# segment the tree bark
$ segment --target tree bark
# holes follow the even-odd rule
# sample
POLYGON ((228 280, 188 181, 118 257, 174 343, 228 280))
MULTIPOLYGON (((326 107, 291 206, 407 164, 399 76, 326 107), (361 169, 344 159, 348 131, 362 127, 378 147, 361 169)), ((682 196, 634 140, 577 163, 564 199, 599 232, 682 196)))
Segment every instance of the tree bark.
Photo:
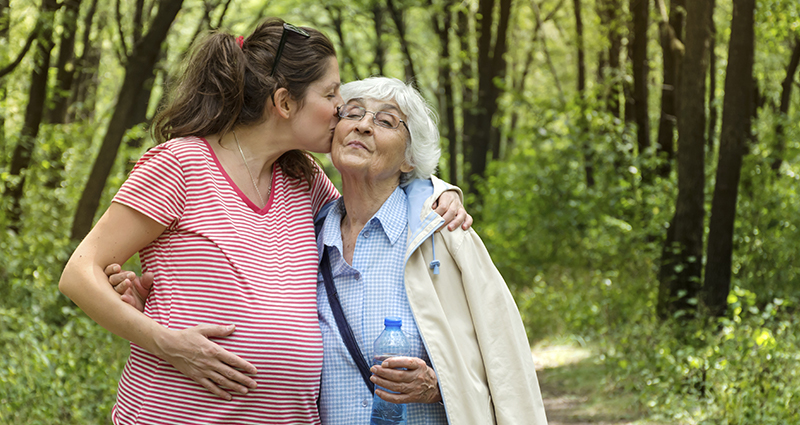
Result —
POLYGON ((494 0, 481 0, 479 4, 480 20, 479 18, 480 35, 478 41, 478 102, 475 133, 472 139, 469 154, 470 170, 470 192, 478 196, 476 181, 484 176, 487 163, 487 157, 493 142, 492 122, 498 107, 497 102, 500 92, 493 80, 505 78, 506 62, 504 56, 507 47, 506 36, 511 6, 511 0, 500 0, 496 35, 494 45, 492 45, 492 32, 494 0))
POLYGON ((471 157, 470 157, 477 126, 477 101, 476 92, 471 82, 475 74, 473 56, 473 51, 471 42, 473 39, 470 27, 470 18, 465 10, 461 9, 458 13, 457 37, 459 42, 460 55, 458 55, 461 80, 461 107, 462 119, 461 146, 466 162, 464 166, 463 175, 467 185, 471 187, 471 181, 469 177, 472 172, 471 157))
POLYGON ((404 12, 398 9, 394 3, 394 0, 386 0, 386 4, 398 32, 399 42, 405 59, 404 63, 406 82, 411 84, 417 87, 418 82, 416 73, 409 47, 409 43, 406 36, 406 29, 404 16, 404 12))
POLYGON ((588 188, 592 188, 595 184, 593 167, 594 159, 592 147, 585 138, 589 130, 585 116, 586 84, 586 74, 585 51, 581 0, 573 0, 573 8, 576 26, 577 64, 577 89, 579 97, 579 103, 580 115, 578 121, 580 130, 582 134, 582 147, 586 184, 588 188))
POLYGON ((778 172, 782 164, 786 143, 784 125, 784 121, 787 119, 790 105, 792 87, 795 75, 800 64, 800 36, 795 36, 794 41, 794 46, 790 60, 787 66, 785 79, 782 81, 781 98, 779 108, 779 115, 775 130, 776 145, 774 154, 774 158, 770 168, 778 172))
POLYGON ((43 119, 47 93, 48 71, 54 43, 52 39, 54 15, 58 8, 57 0, 43 0, 39 20, 42 25, 40 34, 37 40, 33 66, 31 74, 28 102, 25 113, 24 121, 17 144, 14 149, 8 174, 19 178, 15 185, 10 179, 6 181, 5 194, 12 201, 8 217, 9 229, 17 232, 20 228, 20 222, 22 214, 21 203, 26 178, 23 172, 29 167, 41 123, 43 119))
POLYGON ((727 309, 727 298, 730 291, 730 287, 733 239, 737 200, 742 161, 751 132, 751 112, 753 102, 754 23, 755 0, 734 0, 728 62, 726 74, 719 156, 709 227, 709 235, 703 292, 705 304, 712 316, 718 317, 724 315, 727 309))
POLYGON ((352 73, 353 79, 357 80, 361 79, 358 72, 356 65, 351 56, 345 37, 343 26, 342 8, 338 6, 330 6, 326 9, 328 10, 336 33, 340 41, 342 63, 341 67, 343 71, 348 64, 352 73))
POLYGON ((375 64, 377 68, 377 75, 384 75, 384 69, 386 60, 385 57, 385 47, 383 41, 384 28, 383 25, 383 19, 384 9, 381 4, 380 0, 374 0, 372 7, 373 23, 376 36, 375 45, 375 64))
POLYGON ((634 109, 633 113, 637 126, 638 155, 644 155, 650 146, 650 130, 648 100, 648 80, 647 33, 649 21, 649 0, 631 0, 630 5, 633 18, 632 62, 633 74, 633 93, 634 109))
MULTIPOLYGON (((7 46, 9 45, 10 13, 10 0, 0 0, 0 42, 7 46)), ((6 121, 4 112, 0 112, 0 152, 6 152, 6 147, 5 122, 6 121)), ((0 99, 5 100, 7 95, 7 89, 5 80, 0 80, 0 99)), ((3 49, 0 59, 0 63, 4 63, 8 60, 7 49, 3 49)), ((0 161, 0 163, 4 163, 6 161, 0 161)))
MULTIPOLYGON (((708 97, 709 119, 707 130, 707 142, 710 152, 714 149, 715 132, 718 115, 718 109, 715 104, 717 80, 716 75, 716 66, 717 58, 715 53, 716 41, 716 27, 714 23, 713 12, 709 17, 709 27, 711 32, 709 54, 709 86, 708 97)), ((714 9, 715 5, 715 0, 711 0, 711 8, 714 9)))
POLYGON ((98 0, 93 0, 84 18, 83 25, 82 43, 83 49, 81 55, 76 61, 76 68, 75 73, 76 81, 73 82, 73 88, 69 103, 74 106, 68 109, 68 121, 72 121, 76 119, 87 119, 91 117, 94 106, 94 97, 93 93, 97 85, 89 83, 97 78, 97 71, 100 61, 100 49, 96 47, 90 42, 94 18, 97 10, 98 0))
POLYGON ((607 109, 617 118, 621 118, 621 112, 620 97, 622 93, 621 77, 622 73, 620 57, 622 46, 622 24, 620 21, 619 15, 621 8, 620 0, 598 0, 597 4, 598 12, 602 26, 607 30, 608 44, 606 50, 607 68, 603 74, 605 84, 610 84, 608 95, 606 101, 607 109))
POLYGON ((658 300, 658 314, 664 318, 679 310, 691 311, 697 298, 701 282, 704 226, 704 191, 705 179, 704 170, 705 128, 706 120, 705 109, 706 75, 708 64, 709 33, 708 22, 710 0, 694 0, 687 3, 686 34, 686 52, 681 71, 680 100, 680 120, 678 124, 678 193, 674 217, 672 221, 674 241, 670 241, 669 232, 661 262, 662 271, 660 285, 665 287, 659 293, 664 296, 658 300))
POLYGON ((62 16, 62 25, 63 29, 59 46, 59 53, 56 65, 57 73, 55 86, 53 92, 52 106, 48 112, 48 122, 55 124, 60 124, 65 123, 67 115, 66 114, 75 73, 74 66, 74 51, 78 20, 81 0, 63 0, 64 8, 62 16))
POLYGON ((661 109, 657 140, 657 154, 662 161, 657 174, 666 179, 670 174, 675 154, 674 142, 676 125, 678 121, 678 90, 679 84, 680 66, 683 56, 683 47, 684 16, 682 10, 685 6, 685 0, 672 0, 668 17, 662 0, 656 0, 662 16, 660 25, 661 41, 663 60, 663 78, 661 102, 661 109))
POLYGON ((120 144, 125 132, 129 127, 129 117, 136 104, 137 97, 155 65, 161 51, 161 46, 178 12, 182 6, 183 0, 160 0, 158 10, 147 32, 135 45, 126 65, 125 76, 118 96, 117 103, 110 121, 99 152, 77 207, 70 237, 74 240, 81 240, 91 228, 105 184, 109 175, 120 144))
MULTIPOLYGON (((438 68, 438 84, 437 97, 439 101, 439 110, 444 112, 446 135, 448 142, 448 167, 449 173, 448 178, 451 184, 457 185, 458 179, 458 149, 453 90, 449 35, 452 24, 452 0, 446 0, 443 5, 443 11, 431 14, 433 27, 439 39, 440 50, 438 68)), ((429 0, 428 4, 433 10, 435 7, 433 0, 429 0)))

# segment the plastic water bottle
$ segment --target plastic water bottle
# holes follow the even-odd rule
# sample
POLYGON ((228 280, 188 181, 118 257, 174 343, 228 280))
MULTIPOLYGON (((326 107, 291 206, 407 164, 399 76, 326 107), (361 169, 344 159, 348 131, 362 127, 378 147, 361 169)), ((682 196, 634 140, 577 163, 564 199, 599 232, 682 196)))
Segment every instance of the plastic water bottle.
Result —
MULTIPOLYGON (((374 352, 373 365, 379 365, 388 358, 398 356, 408 356, 410 353, 410 348, 407 340, 401 329, 403 319, 394 317, 387 317, 384 321, 385 328, 374 343, 374 352)), ((383 400, 376 394, 373 399, 372 410, 370 425, 405 425, 407 422, 407 406, 404 404, 396 404, 383 400)), ((388 392, 388 390, 382 388, 380 389, 388 392)))

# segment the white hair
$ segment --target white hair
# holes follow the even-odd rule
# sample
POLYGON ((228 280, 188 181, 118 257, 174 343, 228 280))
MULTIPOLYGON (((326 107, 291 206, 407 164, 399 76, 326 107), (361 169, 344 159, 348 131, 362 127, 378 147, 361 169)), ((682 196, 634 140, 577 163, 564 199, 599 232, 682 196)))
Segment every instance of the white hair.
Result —
POLYGON ((345 102, 358 98, 364 99, 369 98, 377 100, 392 100, 396 102, 400 109, 407 117, 405 121, 408 126, 410 137, 406 145, 405 158, 408 164, 414 167, 412 171, 401 175, 400 184, 404 185, 414 179, 428 179, 436 169, 441 153, 436 113, 415 88, 395 78, 381 77, 372 77, 362 80, 355 81, 341 85, 341 93, 345 102))

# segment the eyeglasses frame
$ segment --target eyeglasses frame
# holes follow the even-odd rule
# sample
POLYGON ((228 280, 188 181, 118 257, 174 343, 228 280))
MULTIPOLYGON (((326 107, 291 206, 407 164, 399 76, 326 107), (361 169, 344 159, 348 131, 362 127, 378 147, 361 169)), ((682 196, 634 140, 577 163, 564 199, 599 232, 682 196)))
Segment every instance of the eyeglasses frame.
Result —
POLYGON ((396 114, 390 112, 380 111, 376 112, 367 110, 363 107, 359 105, 350 105, 360 108, 364 110, 364 115, 357 119, 342 115, 342 111, 347 104, 337 107, 337 114, 340 118, 358 121, 362 120, 366 115, 368 113, 372 114, 372 120, 374 124, 384 128, 393 129, 399 128, 399 124, 397 127, 387 127, 381 124, 376 121, 376 113, 382 112, 397 117, 400 122, 404 125, 409 133, 410 135, 410 129, 405 121, 396 114))
POLYGON ((271 78, 274 74, 279 63, 286 41, 289 32, 299 35, 307 39, 310 38, 310 34, 301 28, 294 25, 287 23, 283 23, 283 30, 276 54, 272 69, 270 75, 271 78))

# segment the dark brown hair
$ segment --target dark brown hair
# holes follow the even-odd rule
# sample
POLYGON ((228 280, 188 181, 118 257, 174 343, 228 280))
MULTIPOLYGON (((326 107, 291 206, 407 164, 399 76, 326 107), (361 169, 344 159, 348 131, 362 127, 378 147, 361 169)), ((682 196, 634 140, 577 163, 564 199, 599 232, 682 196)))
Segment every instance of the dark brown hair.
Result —
MULTIPOLYGON (((289 33, 274 76, 270 76, 283 29, 284 20, 277 18, 269 18, 263 22, 244 40, 240 49, 236 36, 222 32, 213 32, 193 46, 192 53, 185 63, 185 70, 172 89, 169 104, 155 116, 151 130, 154 138, 159 143, 174 138, 188 136, 204 137, 213 134, 223 135, 238 125, 254 125, 263 121, 266 102, 280 88, 286 88, 292 98, 302 103, 309 85, 324 76, 328 59, 336 56, 335 48, 329 39, 319 31, 306 27, 302 28, 311 36, 307 38, 289 33)), ((278 162, 286 174, 297 179, 304 178, 310 185, 316 170, 308 154, 298 150, 292 150, 281 156, 278 162)))

